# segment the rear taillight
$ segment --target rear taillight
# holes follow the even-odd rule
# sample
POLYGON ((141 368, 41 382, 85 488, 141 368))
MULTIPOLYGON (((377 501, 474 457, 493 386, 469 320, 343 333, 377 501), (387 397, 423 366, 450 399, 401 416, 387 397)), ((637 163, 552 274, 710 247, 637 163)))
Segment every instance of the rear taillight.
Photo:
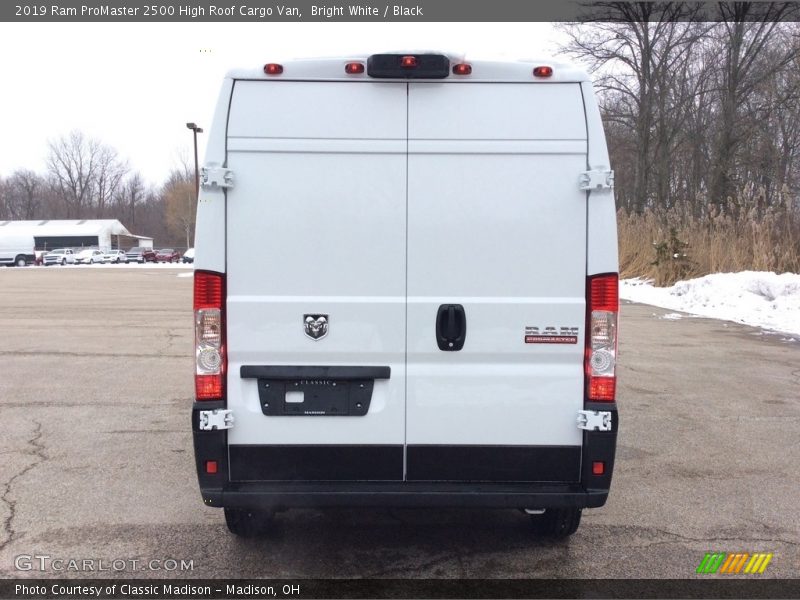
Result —
POLYGON ((194 277, 194 304, 196 372, 195 376, 197 400, 224 400, 224 379, 227 363, 225 352, 224 291, 225 278, 223 274, 196 270, 194 277))
POLYGON ((617 348, 617 326, 619 306, 618 287, 618 273, 589 276, 587 283, 587 314, 588 328, 586 338, 585 360, 586 390, 586 401, 614 402, 616 385, 615 368, 617 348))

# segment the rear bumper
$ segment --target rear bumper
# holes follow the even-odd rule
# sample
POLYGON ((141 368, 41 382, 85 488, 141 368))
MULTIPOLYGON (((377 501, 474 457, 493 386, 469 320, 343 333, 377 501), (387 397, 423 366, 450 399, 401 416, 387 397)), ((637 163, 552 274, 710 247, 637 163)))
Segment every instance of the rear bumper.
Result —
MULTIPOLYGON (((323 473, 309 472, 313 477, 290 476, 290 470, 267 480, 241 476, 242 471, 237 467, 232 478, 228 458, 232 456, 225 430, 203 431, 198 430, 198 409, 222 408, 222 403, 195 404, 192 417, 196 466, 203 501, 207 506, 272 510, 294 508, 361 506, 412 507, 550 508, 557 507, 593 508, 603 506, 608 497, 613 471, 618 425, 616 405, 590 405, 586 408, 613 411, 612 430, 607 432, 585 431, 582 446, 578 448, 580 455, 575 457, 577 470, 564 471, 562 482, 553 482, 562 471, 542 470, 533 462, 528 473, 548 476, 548 481, 487 481, 488 474, 485 470, 479 473, 481 480, 463 481, 442 481, 443 473, 417 478, 411 481, 388 481, 391 477, 377 475, 371 480, 325 480, 323 473), (216 461, 216 472, 212 474, 206 472, 206 461, 216 461), (593 466, 599 462, 603 463, 602 474, 594 473, 593 466)), ((248 463, 258 464, 268 459, 273 461, 280 457, 255 455, 248 463)), ((337 450, 334 446, 324 449, 335 457, 337 450)), ((313 452, 307 455, 318 462, 321 455, 313 452)), ((540 455, 540 462, 551 460, 546 453, 540 455)), ((366 455, 376 460, 375 448, 366 455)), ((309 452, 301 447, 293 447, 299 452, 309 452)), ((325 470, 324 474, 331 475, 334 470, 325 470)), ((394 479, 402 479, 402 470, 394 479)), ((351 461, 355 455, 343 456, 351 461)))
POLYGON ((585 490, 579 485, 552 485, 532 483, 518 484, 448 483, 428 482, 401 482, 395 483, 361 482, 249 483, 230 483, 222 489, 201 489, 204 502, 209 506, 272 510, 281 510, 291 508, 340 507, 466 507, 501 508, 600 507, 606 502, 609 490, 585 490))

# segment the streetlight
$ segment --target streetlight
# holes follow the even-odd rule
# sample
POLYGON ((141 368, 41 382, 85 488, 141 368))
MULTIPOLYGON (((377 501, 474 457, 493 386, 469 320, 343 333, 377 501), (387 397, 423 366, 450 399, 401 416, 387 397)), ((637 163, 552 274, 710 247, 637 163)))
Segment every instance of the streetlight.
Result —
POLYGON ((197 126, 194 122, 186 123, 187 128, 193 131, 194 145, 195 178, 196 198, 199 197, 199 172, 198 163, 197 140, 197 134, 203 132, 203 129, 197 126))

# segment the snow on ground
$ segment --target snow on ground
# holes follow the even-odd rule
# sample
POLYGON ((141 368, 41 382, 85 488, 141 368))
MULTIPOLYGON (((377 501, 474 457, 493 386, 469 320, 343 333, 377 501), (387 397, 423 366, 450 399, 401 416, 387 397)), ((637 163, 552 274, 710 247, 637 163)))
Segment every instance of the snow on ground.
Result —
MULTIPOLYGON (((637 278, 620 281, 620 298, 632 301, 684 312, 694 315, 732 321, 800 337, 800 274, 745 271, 737 273, 719 273, 685 281, 680 281, 670 287, 660 288, 652 286, 652 280, 637 278)), ((673 313, 662 316, 667 320, 681 317, 673 313)))
POLYGON ((39 270, 43 272, 47 270, 68 269, 101 269, 105 268, 116 269, 134 268, 165 269, 193 269, 193 264, 177 263, 157 263, 149 262, 144 264, 134 263, 122 263, 118 264, 108 263, 82 264, 52 265, 45 267, 42 265, 29 265, 25 267, 9 267, 1 272, 11 272, 29 270, 39 270))

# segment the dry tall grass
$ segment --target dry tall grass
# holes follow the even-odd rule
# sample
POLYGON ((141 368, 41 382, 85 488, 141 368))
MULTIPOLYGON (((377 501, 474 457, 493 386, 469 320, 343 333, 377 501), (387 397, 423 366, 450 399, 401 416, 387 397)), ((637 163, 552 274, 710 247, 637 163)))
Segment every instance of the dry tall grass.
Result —
POLYGON ((668 209, 648 209, 642 214, 629 214, 622 210, 618 212, 620 271, 622 277, 644 276, 653 278, 658 286, 669 285, 681 279, 696 277, 716 272, 731 272, 749 270, 784 272, 800 272, 800 212, 787 192, 780 204, 763 208, 758 195, 747 194, 752 200, 744 200, 741 196, 721 207, 713 206, 700 215, 687 204, 680 204, 668 209))

